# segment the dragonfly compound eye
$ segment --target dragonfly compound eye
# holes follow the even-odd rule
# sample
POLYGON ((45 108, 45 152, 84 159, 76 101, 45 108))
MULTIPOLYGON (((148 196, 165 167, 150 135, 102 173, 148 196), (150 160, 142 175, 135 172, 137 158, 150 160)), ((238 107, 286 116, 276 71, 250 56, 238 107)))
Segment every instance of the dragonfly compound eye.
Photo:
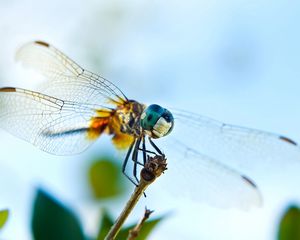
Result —
POLYGON ((141 126, 146 133, 151 137, 155 138, 159 138, 165 136, 170 133, 173 128, 174 124, 174 120, 173 116, 170 111, 156 104, 152 104, 145 109, 141 116, 141 126))

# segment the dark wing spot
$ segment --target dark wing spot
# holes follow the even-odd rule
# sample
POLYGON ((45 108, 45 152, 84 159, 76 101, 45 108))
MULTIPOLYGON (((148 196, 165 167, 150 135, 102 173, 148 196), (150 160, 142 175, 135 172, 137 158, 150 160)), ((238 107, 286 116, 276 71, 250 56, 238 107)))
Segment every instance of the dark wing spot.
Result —
POLYGON ((298 145, 296 142, 286 137, 282 136, 281 136, 278 138, 286 142, 296 146, 298 145))
POLYGON ((0 88, 0 92, 16 92, 16 88, 12 87, 3 87, 5 88, 0 88))
POLYGON ((47 43, 42 41, 35 41, 35 43, 43 46, 47 47, 51 46, 47 43))
POLYGON ((253 187, 256 188, 257 188, 256 184, 250 179, 247 177, 243 175, 241 175, 242 179, 244 180, 253 187))

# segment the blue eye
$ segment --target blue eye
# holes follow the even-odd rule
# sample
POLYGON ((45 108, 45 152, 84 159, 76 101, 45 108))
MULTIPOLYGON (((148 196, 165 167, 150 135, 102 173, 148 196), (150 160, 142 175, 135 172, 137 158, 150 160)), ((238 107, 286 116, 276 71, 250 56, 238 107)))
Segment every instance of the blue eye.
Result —
POLYGON ((164 109, 161 106, 154 104, 152 105, 151 105, 145 109, 142 115, 141 124, 142 128, 146 130, 152 130, 154 126, 159 119, 164 113, 164 109))
POLYGON ((151 137, 156 138, 162 137, 166 135, 171 132, 172 129, 174 124, 174 120, 173 116, 170 111, 156 104, 152 104, 145 109, 141 116, 141 127, 148 133, 151 137))
POLYGON ((166 110, 162 116, 167 122, 171 122, 174 121, 173 115, 172 115, 170 111, 169 113, 169 111, 165 109, 166 110))

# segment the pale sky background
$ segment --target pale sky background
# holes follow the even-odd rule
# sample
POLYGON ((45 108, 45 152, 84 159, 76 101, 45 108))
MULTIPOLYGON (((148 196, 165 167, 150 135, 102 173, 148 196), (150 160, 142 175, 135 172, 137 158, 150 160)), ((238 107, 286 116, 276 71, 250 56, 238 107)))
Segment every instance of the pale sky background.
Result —
MULTIPOLYGON (((118 0, 110 1, 39 1, 1 0, 0 5, 0 47, 0 76, 1 86, 16 86, 33 89, 39 81, 31 71, 26 71, 14 63, 14 54, 17 48, 26 42, 39 39, 54 44, 83 66, 111 80, 123 90, 128 97, 148 103, 162 103, 202 114, 226 122, 280 133, 300 142, 300 112, 299 108, 300 70, 299 65, 300 43, 300 1, 140 1, 135 0, 125 1, 118 0)), ((49 155, 1 130, 0 135, 1 146, 0 167, 0 209, 9 208, 12 213, 8 223, 0 235, 1 239, 31 239, 29 228, 32 201, 36 186, 42 186, 75 211, 81 217, 86 233, 94 237, 98 224, 97 220, 101 204, 96 204, 87 198, 84 172, 88 165, 85 160, 99 152, 110 153, 114 151, 106 137, 80 156, 70 157, 60 157, 49 155)), ((150 197, 143 201, 159 215, 165 212, 174 212, 154 232, 150 239, 254 239, 258 240, 275 239, 279 218, 289 203, 300 203, 299 174, 300 167, 292 169, 284 165, 284 171, 277 175, 272 173, 274 169, 265 169, 265 176, 250 176, 260 183, 265 207, 248 211, 214 209, 204 204, 193 203, 177 197, 164 197, 154 186, 149 192, 150 197)), ((141 202, 129 221, 137 221, 145 203, 141 202)), ((122 202, 115 204, 112 210, 116 215, 121 209, 122 202)))

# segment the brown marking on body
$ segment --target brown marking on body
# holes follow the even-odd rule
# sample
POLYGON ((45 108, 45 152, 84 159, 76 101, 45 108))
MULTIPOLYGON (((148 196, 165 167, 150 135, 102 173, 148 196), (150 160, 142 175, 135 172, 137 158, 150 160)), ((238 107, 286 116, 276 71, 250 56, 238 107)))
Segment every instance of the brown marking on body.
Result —
POLYGON ((126 105, 127 102, 128 101, 120 97, 118 97, 118 100, 116 99, 109 98, 107 102, 108 104, 112 104, 117 106, 119 107, 123 105, 126 105))
POLYGON ((107 130, 108 134, 112 134, 113 135, 112 142, 117 149, 122 150, 127 149, 131 144, 134 140, 134 136, 121 132, 121 124, 122 120, 121 120, 119 115, 114 113, 111 117, 110 120, 107 130))
POLYGON ((35 41, 36 44, 46 47, 49 47, 50 45, 48 43, 41 41, 35 41))
POLYGON ((97 116, 97 117, 106 118, 111 116, 112 115, 112 111, 110 110, 105 110, 99 109, 101 110, 96 110, 97 116))
POLYGON ((95 117, 94 116, 91 120, 90 126, 87 133, 87 138, 91 140, 94 140, 100 136, 104 131, 107 127, 109 123, 109 118, 95 117))
POLYGON ((298 145, 296 142, 286 137, 282 136, 281 136, 278 138, 286 142, 296 146, 298 145))
MULTIPOLYGON (((131 128, 129 121, 136 117, 137 122, 139 115, 145 106, 133 101, 124 102, 123 104, 119 104, 115 110, 99 109, 96 112, 97 116, 91 119, 87 137, 92 140, 94 140, 100 136, 103 132, 109 135, 113 135, 112 140, 115 147, 120 150, 126 149, 131 145, 135 138, 139 136, 139 129, 131 128), (140 109, 136 109, 138 105, 140 109)), ((117 104, 116 102, 113 103, 117 104)))
POLYGON ((5 88, 0 88, 0 92, 16 92, 16 88, 12 87, 3 87, 5 88))
POLYGON ((110 112, 106 111, 98 110, 97 113, 98 116, 94 117, 91 119, 89 128, 87 134, 87 138, 90 140, 94 140, 98 138, 103 133, 105 133, 109 135, 113 135, 112 140, 113 143, 116 148, 120 150, 127 149, 131 144, 134 139, 134 137, 128 134, 125 134, 121 132, 121 123, 117 114, 115 114, 115 111, 110 112))
POLYGON ((111 120, 109 124, 109 133, 114 135, 112 139, 113 144, 115 145, 117 149, 127 149, 131 145, 135 138, 139 136, 140 132, 137 126, 133 126, 132 119, 134 119, 136 124, 139 119, 140 115, 144 108, 144 105, 138 103, 134 101, 128 101, 123 104, 118 106, 111 116, 111 120))

